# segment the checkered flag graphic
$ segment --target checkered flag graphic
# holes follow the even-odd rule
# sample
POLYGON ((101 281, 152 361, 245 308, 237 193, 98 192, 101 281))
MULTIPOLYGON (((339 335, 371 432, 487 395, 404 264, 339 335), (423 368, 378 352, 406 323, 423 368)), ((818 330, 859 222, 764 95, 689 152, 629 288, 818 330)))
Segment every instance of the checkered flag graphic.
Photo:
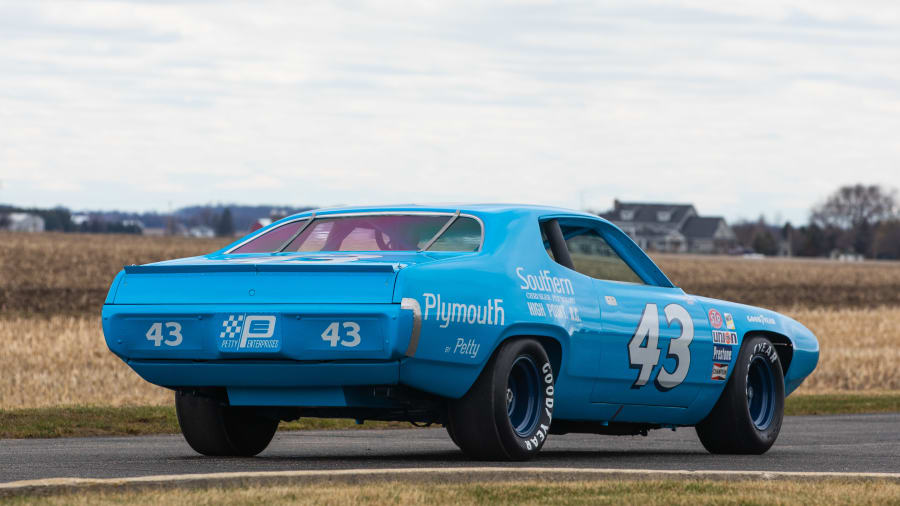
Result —
POLYGON ((244 315, 229 315, 228 319, 222 321, 223 330, 220 333, 220 338, 225 339, 235 339, 240 335, 244 318, 244 315))

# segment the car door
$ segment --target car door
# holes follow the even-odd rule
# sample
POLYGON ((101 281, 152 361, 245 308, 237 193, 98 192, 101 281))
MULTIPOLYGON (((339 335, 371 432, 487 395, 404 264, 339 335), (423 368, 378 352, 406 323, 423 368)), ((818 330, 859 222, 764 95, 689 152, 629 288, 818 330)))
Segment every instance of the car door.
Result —
POLYGON ((560 220, 560 228, 570 256, 568 267, 593 279, 600 319, 598 334, 594 339, 579 344, 592 348, 583 350, 583 358, 590 357, 596 381, 591 394, 591 401, 596 403, 686 407, 695 399, 707 379, 709 360, 701 361, 701 357, 712 356, 711 333, 706 315, 700 304, 679 289, 671 286, 660 286, 656 279, 640 266, 651 262, 636 246, 626 252, 632 256, 639 254, 644 258, 636 259, 620 253, 623 244, 634 245, 621 231, 599 221, 583 220, 560 220))
POLYGON ((712 349, 709 325, 701 305, 677 288, 658 287, 601 280, 595 280, 596 289, 601 299, 601 372, 591 397, 593 402, 686 407, 696 398, 702 386, 709 382, 707 376, 712 349))

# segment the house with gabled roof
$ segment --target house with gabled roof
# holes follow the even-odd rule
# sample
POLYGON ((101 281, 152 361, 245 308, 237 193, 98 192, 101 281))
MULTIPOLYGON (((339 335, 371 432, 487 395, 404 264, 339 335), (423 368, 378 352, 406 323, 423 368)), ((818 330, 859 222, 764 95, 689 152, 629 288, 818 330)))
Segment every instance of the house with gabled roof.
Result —
POLYGON ((636 241, 641 248, 652 251, 679 253, 695 253, 718 254, 727 253, 735 249, 737 245, 736 236, 723 217, 711 217, 699 216, 693 204, 623 202, 615 200, 613 209, 599 215, 618 226, 636 241))

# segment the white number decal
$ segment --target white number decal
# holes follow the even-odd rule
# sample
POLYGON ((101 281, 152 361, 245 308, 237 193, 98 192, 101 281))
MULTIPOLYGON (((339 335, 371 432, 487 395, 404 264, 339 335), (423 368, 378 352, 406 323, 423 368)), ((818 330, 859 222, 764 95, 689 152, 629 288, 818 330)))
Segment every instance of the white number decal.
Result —
POLYGON ((329 342, 331 347, 337 347, 339 343, 341 346, 350 348, 358 346, 361 343, 360 328, 359 324, 355 322, 344 322, 342 326, 345 330, 346 336, 353 339, 349 340, 342 340, 340 333, 340 322, 331 322, 321 336, 323 340, 329 342))
POLYGON ((182 343, 183 337, 182 339, 181 331, 182 327, 180 323, 176 322, 167 322, 165 325, 170 337, 175 338, 170 340, 168 339, 164 341, 164 344, 171 346, 178 346, 182 343))
POLYGON ((153 341, 155 347, 159 347, 163 339, 162 332, 162 323, 153 323, 150 328, 145 335, 147 340, 153 341))
POLYGON ((659 326, 658 315, 658 309, 656 304, 647 304, 644 310, 638 327, 628 346, 631 367, 640 369, 639 376, 631 388, 638 388, 645 385, 649 380, 653 368, 658 363, 660 351, 658 347, 659 326), (646 338, 647 346, 641 346, 646 338))
MULTIPOLYGON (((664 310, 667 320, 667 324, 670 328, 677 321, 681 328, 680 336, 669 341, 666 358, 674 358, 677 364, 674 372, 668 372, 664 365, 657 374, 656 387, 663 391, 671 389, 681 384, 686 377, 690 366, 690 352, 689 348, 694 336, 694 330, 693 321, 686 309, 676 304, 669 304, 664 310)), ((659 361, 660 351, 658 346, 659 330, 659 323, 658 308, 656 304, 647 304, 644 310, 638 327, 628 346, 630 367, 640 370, 638 377, 631 388, 640 388, 648 383, 653 369, 659 361)))
POLYGON ((324 341, 330 342, 330 347, 336 347, 340 339, 339 333, 339 322, 332 322, 326 329, 321 336, 324 341))
POLYGON ((664 390, 671 389, 681 384, 686 377, 690 366, 690 352, 689 347, 692 342, 694 335, 693 321, 686 309, 676 304, 671 304, 665 307, 665 312, 670 328, 675 320, 681 325, 681 332, 678 338, 670 340, 666 357, 676 358, 676 367, 674 372, 670 373, 663 366, 657 376, 656 384, 664 390))
POLYGON ((350 341, 341 341, 341 345, 348 347, 355 347, 360 344, 361 340, 359 333, 360 327, 357 323, 353 322, 345 322, 343 325, 344 329, 347 329, 347 336, 354 338, 350 341))
POLYGON ((163 344, 174 347, 178 346, 183 342, 183 337, 181 333, 182 327, 180 323, 176 322, 157 322, 152 324, 145 335, 147 340, 153 341, 155 347, 159 347, 163 344), (165 325, 168 336, 173 339, 164 339, 163 332, 163 325, 165 325))

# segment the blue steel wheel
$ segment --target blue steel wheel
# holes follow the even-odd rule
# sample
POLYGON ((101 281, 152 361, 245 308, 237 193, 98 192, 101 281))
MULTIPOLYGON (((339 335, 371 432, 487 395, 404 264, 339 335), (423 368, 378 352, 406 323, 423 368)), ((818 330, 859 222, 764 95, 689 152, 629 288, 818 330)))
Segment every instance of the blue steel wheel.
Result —
POLYGON ((728 364, 730 374, 719 399, 708 415, 695 428, 702 444, 709 452, 719 454, 763 454, 774 444, 779 433, 783 418, 785 392, 783 374, 780 358, 773 343, 762 335, 747 335, 744 339, 736 359, 728 364))
POLYGON ((529 436, 534 430, 539 420, 539 404, 541 393, 540 375, 537 366, 532 358, 526 354, 517 358, 510 371, 507 388, 507 408, 509 419, 517 435, 521 437, 529 436))
POLYGON ((747 403, 751 421, 758 430, 764 430, 769 427, 774 417, 775 409, 775 390, 772 370, 767 359, 756 354, 752 359, 748 368, 747 385, 747 403))
POLYGON ((461 399, 448 401, 447 427, 452 439, 468 457, 480 460, 507 461, 521 461, 533 458, 541 448, 548 437, 553 413, 555 389, 553 368, 546 352, 538 341, 528 338, 505 341, 492 356, 471 388, 461 399))

